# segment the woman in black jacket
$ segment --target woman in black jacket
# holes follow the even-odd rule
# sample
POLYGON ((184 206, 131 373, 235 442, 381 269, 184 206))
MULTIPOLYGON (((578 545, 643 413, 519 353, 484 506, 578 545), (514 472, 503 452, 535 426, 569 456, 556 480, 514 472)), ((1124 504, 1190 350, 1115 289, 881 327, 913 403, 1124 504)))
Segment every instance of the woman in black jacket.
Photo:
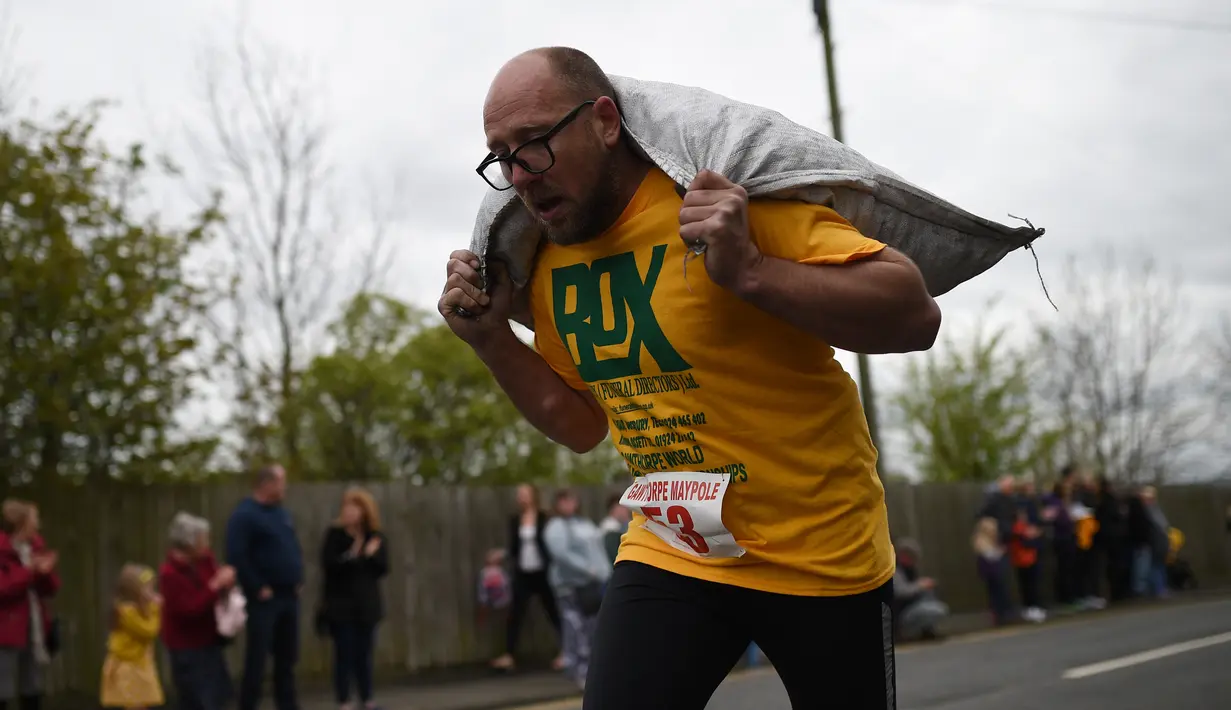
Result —
POLYGON ((345 492, 338 520, 326 532, 321 552, 324 583, 319 621, 334 641, 334 682, 337 701, 342 708, 349 708, 350 682, 355 681, 360 701, 367 710, 377 708, 372 699, 372 673, 376 626, 384 616, 380 581, 388 572, 387 542, 380 530, 379 512, 371 495, 362 489, 355 488, 345 492))
MULTIPOLYGON (((506 653, 492 661, 493 668, 511 671, 515 665, 515 655, 521 629, 530 599, 538 595, 549 620, 559 636, 560 620, 555 599, 547 578, 550 557, 542 535, 548 516, 540 509, 537 489, 527 483, 517 487, 518 512, 510 517, 508 525, 508 558, 512 571, 512 601, 507 624, 506 653)), ((558 657, 552 667, 562 669, 562 659, 558 657)))

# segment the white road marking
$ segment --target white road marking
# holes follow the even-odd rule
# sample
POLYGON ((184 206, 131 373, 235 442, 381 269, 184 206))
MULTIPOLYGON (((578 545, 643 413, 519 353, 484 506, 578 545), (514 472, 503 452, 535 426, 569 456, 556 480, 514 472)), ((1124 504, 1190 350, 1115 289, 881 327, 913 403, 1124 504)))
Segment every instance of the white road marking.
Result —
POLYGON ((1221 644, 1231 642, 1231 632, 1211 636, 1170 645, 1110 660, 1069 669, 1062 674, 1062 678, 1072 680, 1080 679, 1137 665, 1187 652, 1221 644))

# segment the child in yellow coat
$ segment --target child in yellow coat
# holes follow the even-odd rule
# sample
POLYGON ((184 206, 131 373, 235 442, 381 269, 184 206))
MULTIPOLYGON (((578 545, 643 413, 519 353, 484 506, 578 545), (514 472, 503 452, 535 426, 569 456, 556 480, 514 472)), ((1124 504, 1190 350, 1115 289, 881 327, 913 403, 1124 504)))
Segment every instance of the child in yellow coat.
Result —
POLYGON ((102 670, 101 701, 102 707, 129 710, 143 710, 162 705, 165 699, 154 661, 154 645, 159 634, 162 601, 154 586, 155 575, 151 569, 142 565, 128 564, 122 569, 116 589, 112 620, 112 628, 108 640, 108 652, 102 670))

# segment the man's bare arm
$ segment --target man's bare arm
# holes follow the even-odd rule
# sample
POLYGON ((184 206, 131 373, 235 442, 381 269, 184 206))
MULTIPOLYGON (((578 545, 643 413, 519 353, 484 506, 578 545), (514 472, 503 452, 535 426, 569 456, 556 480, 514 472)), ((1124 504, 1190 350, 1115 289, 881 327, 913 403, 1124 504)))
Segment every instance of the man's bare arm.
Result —
POLYGON ((843 265, 811 265, 765 256, 745 272, 732 290, 740 297, 767 312, 783 319, 841 349, 869 354, 902 353, 929 349, 934 344, 941 321, 940 309, 928 292, 920 271, 909 258, 897 251, 887 248, 873 256, 843 265))
POLYGON ((526 345, 509 329, 506 336, 502 334, 476 351, 515 406, 530 423, 554 441, 578 453, 588 453, 602 442, 608 431, 607 418, 600 405, 589 392, 577 390, 567 384, 538 353, 526 345))
POLYGON ((521 413, 535 427, 553 440, 579 453, 590 451, 602 441, 607 432, 607 420, 604 412, 590 393, 572 389, 540 356, 517 338, 509 323, 515 301, 512 284, 502 263, 497 260, 490 264, 491 292, 484 291, 479 257, 467 250, 459 250, 452 253, 446 267, 447 279, 437 308, 452 331, 470 346, 495 377, 498 383, 521 413))
POLYGON ((691 248, 704 247, 705 268, 712 280, 760 309, 786 321, 836 347, 863 353, 898 353, 929 349, 934 342, 940 325, 940 312, 914 262, 889 247, 861 260, 842 265, 809 265, 764 255, 750 237, 747 192, 722 175, 702 169, 688 187, 680 212, 680 238, 691 248))

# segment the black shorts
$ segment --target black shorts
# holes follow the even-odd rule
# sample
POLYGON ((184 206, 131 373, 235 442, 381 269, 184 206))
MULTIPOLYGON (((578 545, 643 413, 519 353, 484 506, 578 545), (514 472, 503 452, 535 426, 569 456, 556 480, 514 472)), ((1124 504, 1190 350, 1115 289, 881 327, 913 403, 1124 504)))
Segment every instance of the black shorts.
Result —
POLYGON ((842 597, 808 597, 767 593, 685 577, 639 563, 623 562, 616 565, 599 612, 582 710, 703 710, 713 693, 753 641, 762 649, 782 680, 795 710, 834 708, 845 710, 896 710, 892 616, 892 581, 868 593, 842 597))

